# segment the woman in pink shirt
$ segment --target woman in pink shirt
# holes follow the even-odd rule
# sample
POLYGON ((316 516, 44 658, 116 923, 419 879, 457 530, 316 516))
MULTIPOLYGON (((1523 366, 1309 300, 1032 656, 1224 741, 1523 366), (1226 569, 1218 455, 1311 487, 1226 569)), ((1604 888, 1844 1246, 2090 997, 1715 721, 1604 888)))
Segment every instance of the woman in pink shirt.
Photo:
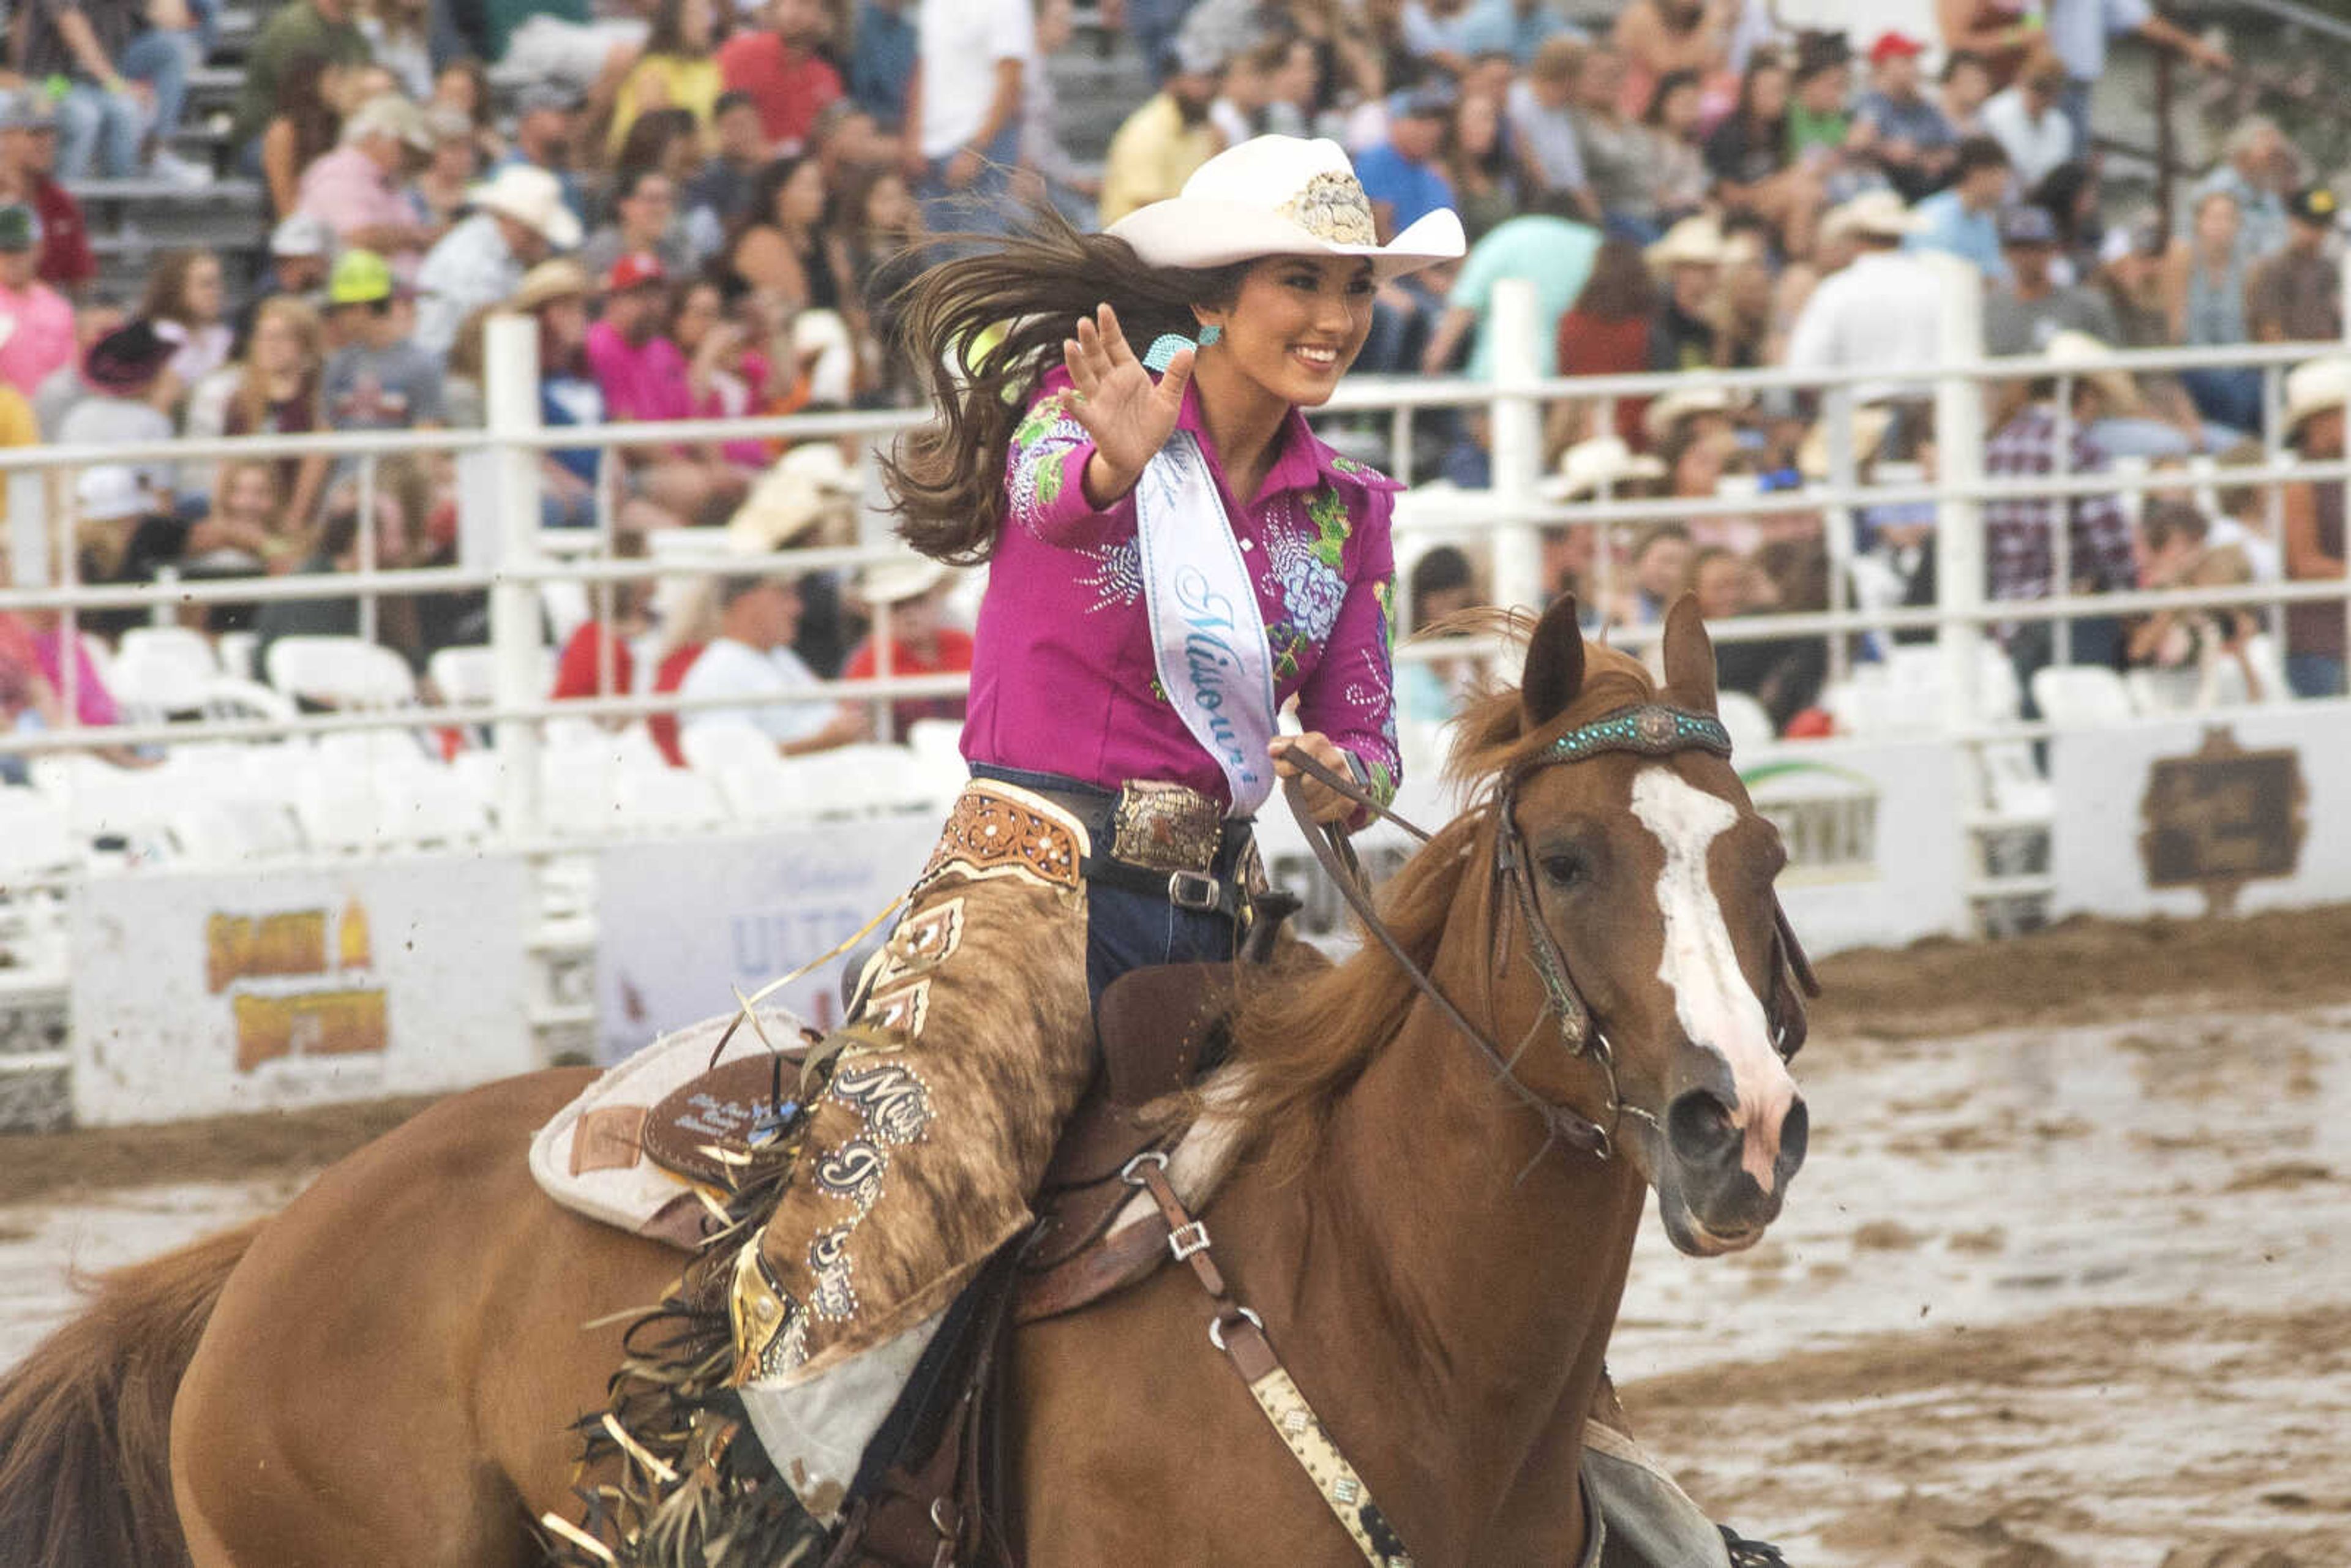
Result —
MULTIPOLYGON (((868 1442, 945 1311, 989 1256, 1022 1231, 1058 1134, 1094 1071, 1094 1006, 1112 979, 1140 966, 1231 959, 1262 881, 1249 820, 1301 751, 1385 799, 1398 777, 1389 653, 1394 482, 1330 451, 1301 413, 1326 402, 1364 343, 1379 281, 1462 253, 1461 226, 1449 210, 1431 214, 1382 247, 1364 190, 1337 144, 1269 136, 1244 142, 1202 166, 1177 198, 1140 208, 1102 235, 1081 235, 1042 213, 1027 236, 937 266, 914 287, 902 333, 940 409, 886 471, 904 536, 925 557, 991 567, 977 624, 964 751, 974 773, 899 925, 864 973, 827 1083, 811 1086, 805 1135, 774 1211, 737 1260, 732 1306, 738 1390, 778 1467, 821 1524, 831 1525, 868 1442), (1277 706, 1294 703, 1302 735, 1276 736, 1277 706)), ((1356 808, 1335 790, 1307 785, 1314 816, 1344 821, 1356 808)))

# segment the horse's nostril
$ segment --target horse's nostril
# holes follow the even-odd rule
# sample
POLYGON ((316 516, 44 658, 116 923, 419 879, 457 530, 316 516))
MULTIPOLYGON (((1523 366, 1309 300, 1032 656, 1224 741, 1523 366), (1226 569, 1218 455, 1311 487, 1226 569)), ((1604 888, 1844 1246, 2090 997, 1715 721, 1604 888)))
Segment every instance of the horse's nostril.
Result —
POLYGON ((1667 1139, 1675 1154, 1687 1163, 1705 1165, 1734 1157, 1741 1137, 1733 1122, 1731 1108, 1717 1096, 1704 1090, 1692 1090, 1678 1096, 1668 1108, 1667 1122, 1667 1139))
POLYGON ((1807 1152, 1809 1130, 1809 1114, 1804 1102, 1800 1098, 1793 1102, 1784 1117, 1780 1136, 1778 1167, 1784 1176, 1792 1175, 1802 1165, 1807 1152))

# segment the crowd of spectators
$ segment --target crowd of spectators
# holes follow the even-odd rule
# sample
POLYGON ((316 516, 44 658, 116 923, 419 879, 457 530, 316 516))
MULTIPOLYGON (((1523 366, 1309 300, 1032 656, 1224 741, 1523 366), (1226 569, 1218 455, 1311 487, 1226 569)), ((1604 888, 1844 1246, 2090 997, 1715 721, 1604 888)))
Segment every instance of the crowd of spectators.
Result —
MULTIPOLYGON (((260 19, 217 171, 178 155, 189 78, 217 37, 219 0, 38 0, 21 13, 0 100, 0 444, 465 426, 483 420, 485 323, 500 312, 536 321, 546 423, 658 422, 905 402, 915 382, 892 339, 891 295, 942 235, 1000 228, 1039 203, 1089 228, 1167 195, 1218 148, 1263 131, 1332 136, 1352 152, 1384 232, 1449 204, 1473 241, 1459 267, 1381 284, 1363 371, 1478 376, 1492 362, 1486 319, 1500 279, 1536 285, 1545 366, 1564 375, 1776 366, 1853 373, 1860 472, 1929 476, 1936 461, 1922 367, 1940 359, 1945 254, 1980 276, 1985 353, 2095 356, 2108 347, 2212 346, 2341 337, 2336 193, 2271 120, 2245 120, 2168 225, 2104 190, 2089 93, 2119 32, 2223 73, 2228 52, 2129 0, 1942 0, 1937 37, 1783 29, 1766 0, 1632 0, 1602 29, 1577 26, 1549 0, 1107 0, 1093 19, 1133 37, 1153 81, 1093 164, 1071 153, 1048 59, 1072 41, 1071 0, 643 0, 592 16, 583 0, 287 0, 260 19), (162 256, 136 298, 102 291, 77 182, 137 176, 195 188, 218 174, 257 181, 272 225, 256 277, 199 248, 162 256)), ((374 466, 324 460, 99 465, 72 488, 70 549, 85 580, 313 572, 450 561, 458 550, 457 464, 409 456, 374 466)), ((944 585, 757 576, 716 581, 684 607, 624 591, 565 650, 562 689, 737 692, 786 750, 858 738, 869 719, 778 695, 856 666, 865 627, 891 626, 893 671, 951 669, 969 649, 940 610, 944 585)), ((2045 595, 2064 558, 2078 588, 2342 573, 2341 486, 2303 486, 2229 509, 2191 476, 2142 506, 2097 497, 2008 502, 1987 516, 1990 592, 2045 595)), ((1985 466, 2005 476, 2240 456, 2265 433, 2321 455, 2342 433, 2317 405, 2266 398, 2259 371, 2231 366, 2137 377, 2018 380, 1991 389, 1985 466)), ((1827 476, 1818 398, 1729 398, 1698 378, 1667 399, 1563 399, 1547 432, 1561 498, 1751 496, 1827 476)), ((1637 624, 1693 586, 1714 615, 1826 604, 1829 552, 1813 513, 1561 531, 1546 546, 1546 592, 1580 591, 1595 620, 1637 624)), ((545 525, 608 525, 625 549, 661 530, 757 521, 822 486, 765 440, 649 440, 612 453, 553 449, 541 465, 545 525)), ((1930 601, 1933 509, 1865 509, 1852 591, 1864 600, 1930 601)), ((2241 643, 2250 615, 2183 638, 2182 620, 2075 627, 2074 656, 2158 662, 2241 643)), ((1761 644, 1726 673, 1789 724, 1817 700, 1818 645, 1761 644)), ((378 632, 413 660, 482 633, 478 596, 411 600, 378 632)), ((2340 688, 2343 620, 2296 614, 2286 628, 2297 690, 2340 688)), ((352 622, 347 601, 216 608, 204 623, 274 635, 352 622)), ((47 633, 37 617, 0 637, 0 690, 21 715, 59 656, 20 673, 8 661, 47 633)), ((1475 601, 1479 562, 1447 550, 1414 580, 1415 601, 1475 601)), ((1447 476, 1473 486, 1488 473, 1480 419, 1434 426, 1447 476)), ((2046 639, 2023 625, 1999 631, 2026 674, 2046 639)), ((1411 700, 1437 706, 1455 684, 1439 668, 1411 700)))

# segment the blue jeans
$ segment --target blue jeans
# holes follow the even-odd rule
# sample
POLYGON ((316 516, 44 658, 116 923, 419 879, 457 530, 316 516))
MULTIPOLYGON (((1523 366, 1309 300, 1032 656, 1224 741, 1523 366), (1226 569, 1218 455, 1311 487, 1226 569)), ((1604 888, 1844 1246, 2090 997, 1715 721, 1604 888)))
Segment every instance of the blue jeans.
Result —
POLYGON ((1127 10, 1127 28, 1152 77, 1155 86, 1164 85, 1166 77, 1165 57, 1196 0, 1129 0, 1127 10))
POLYGON ((2341 656, 2319 653, 2289 653, 2285 661, 2288 685, 2298 698, 2314 699, 2339 696, 2344 694, 2346 662, 2341 656))
POLYGON ((2179 380, 2203 420, 2242 432, 2257 434, 2262 428, 2262 401, 2261 371, 2250 367, 2237 368, 2195 368, 2179 371, 2179 380))
POLYGON ((1019 125, 1008 125, 986 149, 984 167, 968 185, 953 190, 946 183, 946 173, 956 154, 932 160, 917 193, 926 226, 932 234, 967 234, 998 236, 1010 233, 1015 216, 1009 189, 1011 171, 1019 156, 1019 125))
POLYGON ((187 76, 202 57, 200 33, 149 31, 133 39, 115 58, 115 68, 123 78, 149 84, 155 99, 152 119, 133 95, 110 93, 95 82, 76 79, 57 105, 58 136, 56 177, 64 183, 89 177, 94 168, 104 178, 128 178, 139 172, 141 145, 151 128, 161 140, 178 127, 185 100, 187 76))
MULTIPOLYGON (((1087 886, 1088 928, 1087 975, 1090 994, 1096 1006, 1108 984, 1134 969, 1176 963, 1232 961, 1238 951, 1235 922, 1221 915, 1180 909, 1164 898, 1091 882, 1087 886)), ((1100 797, 1105 817, 1113 796, 1094 787, 1054 774, 975 763, 972 775, 1033 789, 1100 797)), ((1231 871, 1220 859, 1219 873, 1231 871)))

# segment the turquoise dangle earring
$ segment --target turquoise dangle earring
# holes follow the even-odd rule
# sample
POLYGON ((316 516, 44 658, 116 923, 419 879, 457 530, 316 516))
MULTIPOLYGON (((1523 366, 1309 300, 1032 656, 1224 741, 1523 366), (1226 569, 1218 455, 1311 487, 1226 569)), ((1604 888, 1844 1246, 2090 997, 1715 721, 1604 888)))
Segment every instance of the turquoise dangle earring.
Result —
POLYGON ((1186 348, 1205 349, 1219 341, 1223 334, 1220 325, 1207 324, 1201 329, 1196 341, 1176 332, 1163 333, 1154 340, 1142 361, 1150 370, 1165 373, 1177 352, 1186 348))

